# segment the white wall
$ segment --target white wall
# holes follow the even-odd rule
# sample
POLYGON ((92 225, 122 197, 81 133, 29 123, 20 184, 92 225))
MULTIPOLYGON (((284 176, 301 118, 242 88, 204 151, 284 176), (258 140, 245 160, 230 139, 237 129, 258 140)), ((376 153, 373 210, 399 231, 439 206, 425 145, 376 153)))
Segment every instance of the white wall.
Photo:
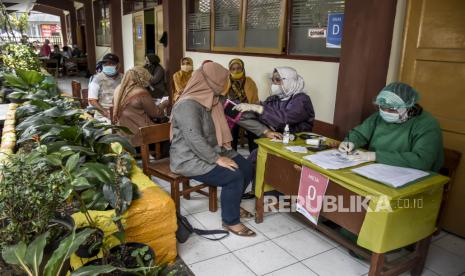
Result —
POLYGON ((124 63, 124 67, 125 71, 126 71, 134 66, 134 48, 132 28, 132 14, 127 14, 129 15, 124 15, 122 18, 122 37, 123 41, 124 63))
POLYGON ((246 75, 250 76, 257 84, 260 99, 263 100, 269 96, 271 74, 274 68, 280 66, 289 66, 295 68, 305 81, 305 89, 310 96, 313 103, 317 120, 323 121, 329 123, 333 123, 336 91, 339 63, 284 59, 248 56, 218 54, 212 53, 186 52, 185 55, 194 59, 194 68, 199 67, 202 61, 207 59, 212 60, 221 64, 227 68, 229 61, 233 58, 237 57, 242 59, 245 64, 246 75))
POLYGON ((102 59, 103 56, 108 53, 111 53, 111 49, 110 47, 96 46, 96 60, 97 62, 102 59))
POLYGON ((406 0, 397 0, 396 15, 394 25, 393 35, 391 47, 391 51, 387 76, 386 82, 387 84, 399 80, 399 74, 401 58, 403 46, 404 27, 405 23, 405 17, 407 5, 406 0))

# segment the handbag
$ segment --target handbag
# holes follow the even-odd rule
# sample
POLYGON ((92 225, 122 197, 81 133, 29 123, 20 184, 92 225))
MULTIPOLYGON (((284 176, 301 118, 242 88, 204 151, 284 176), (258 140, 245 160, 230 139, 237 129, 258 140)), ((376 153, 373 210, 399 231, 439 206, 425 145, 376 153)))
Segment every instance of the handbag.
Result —
POLYGON ((179 214, 177 214, 177 220, 178 228, 176 232, 176 238, 180 244, 186 242, 191 234, 194 233, 202 237, 213 241, 217 241, 229 236, 229 232, 225 230, 206 230, 195 228, 191 225, 187 218, 179 214), (207 236, 211 235, 215 235, 213 234, 222 234, 224 235, 216 238, 211 238, 207 236))

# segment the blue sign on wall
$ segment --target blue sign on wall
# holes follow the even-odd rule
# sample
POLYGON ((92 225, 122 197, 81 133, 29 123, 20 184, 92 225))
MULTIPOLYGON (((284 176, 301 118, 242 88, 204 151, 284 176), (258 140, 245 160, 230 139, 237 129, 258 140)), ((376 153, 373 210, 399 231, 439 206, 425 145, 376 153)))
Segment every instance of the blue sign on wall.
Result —
POLYGON ((327 32, 326 45, 327 48, 341 48, 342 35, 343 29, 344 13, 329 13, 328 16, 327 32))
POLYGON ((138 24, 136 28, 137 34, 137 39, 142 39, 143 28, 142 30, 142 24, 138 24))

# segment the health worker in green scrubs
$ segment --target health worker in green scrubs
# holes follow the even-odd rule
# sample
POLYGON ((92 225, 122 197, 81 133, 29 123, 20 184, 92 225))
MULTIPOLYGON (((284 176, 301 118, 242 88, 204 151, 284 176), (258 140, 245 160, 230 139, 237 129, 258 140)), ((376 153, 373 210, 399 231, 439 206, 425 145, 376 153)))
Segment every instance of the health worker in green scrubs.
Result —
POLYGON ((358 159, 396 166, 412 168, 427 171, 437 171, 441 168, 444 159, 443 152, 443 144, 441 130, 438 121, 429 113, 423 110, 418 103, 419 95, 415 89, 404 83, 396 82, 390 84, 383 88, 375 100, 375 104, 379 106, 379 111, 371 115, 360 125, 351 130, 339 147, 339 151, 346 153, 353 153, 354 159, 358 159), (353 151, 359 148, 365 148, 369 151, 353 151))

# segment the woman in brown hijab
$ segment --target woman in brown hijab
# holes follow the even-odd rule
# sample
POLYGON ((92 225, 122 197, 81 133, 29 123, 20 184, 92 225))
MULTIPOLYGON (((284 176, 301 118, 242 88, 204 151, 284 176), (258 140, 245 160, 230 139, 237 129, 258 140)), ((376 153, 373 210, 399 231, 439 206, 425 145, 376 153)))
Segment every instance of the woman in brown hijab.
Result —
MULTIPOLYGON (((246 75, 245 71, 244 62, 238 58, 233 58, 229 63, 229 79, 228 86, 227 90, 223 94, 226 98, 233 102, 237 104, 244 103, 255 104, 259 103, 258 92, 257 86, 253 79, 246 75)), ((251 131, 247 130, 243 128, 247 134, 248 145, 249 147, 249 152, 251 152, 258 147, 254 141, 254 140, 260 138, 251 131)), ((237 124, 231 128, 231 132, 233 137, 232 145, 233 149, 237 150, 239 135, 241 127, 237 124)))
POLYGON ((175 73, 173 76, 174 87, 173 92, 173 103, 175 103, 178 99, 184 90, 187 84, 187 83, 191 77, 193 70, 193 61, 190 57, 185 57, 181 59, 181 70, 175 73))
POLYGON ((235 152, 231 147, 232 138, 219 97, 226 88, 229 71, 216 62, 208 62, 194 72, 183 93, 175 105, 172 112, 172 139, 170 151, 170 167, 172 171, 210 185, 222 187, 221 198, 222 222, 225 229, 237 235, 244 236, 255 236, 254 232, 240 222, 240 218, 251 217, 250 213, 240 207, 241 196, 247 185, 252 181, 253 173, 251 163, 235 152))
POLYGON ((141 145, 141 140, 139 128, 155 124, 152 119, 164 116, 164 109, 170 105, 168 101, 163 102, 158 106, 155 105, 152 99, 151 95, 147 89, 149 85, 152 76, 145 68, 138 66, 129 70, 125 73, 121 83, 115 90, 114 101, 113 120, 115 124, 129 128, 132 133, 131 135, 122 133, 123 136, 127 136, 133 146, 137 147, 141 145))

